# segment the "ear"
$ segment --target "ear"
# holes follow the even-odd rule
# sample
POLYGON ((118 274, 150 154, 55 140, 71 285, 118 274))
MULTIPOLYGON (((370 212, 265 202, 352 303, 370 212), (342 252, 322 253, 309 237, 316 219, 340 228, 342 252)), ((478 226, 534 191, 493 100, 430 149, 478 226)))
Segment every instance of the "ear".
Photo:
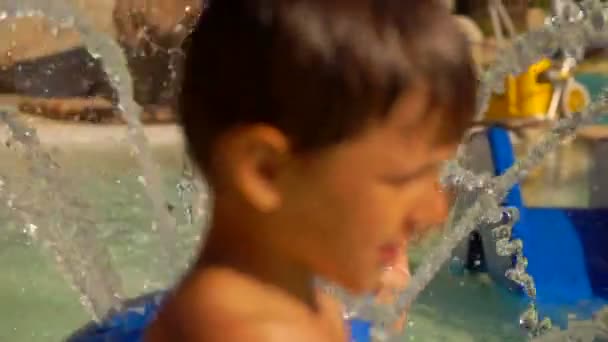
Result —
POLYGON ((265 125, 255 125, 241 128, 231 136, 232 142, 231 154, 230 158, 233 162, 233 178, 236 188, 243 196, 247 202, 262 212, 270 212, 280 207, 282 200, 282 192, 279 184, 279 178, 284 168, 290 152, 288 138, 280 131, 273 127, 265 125))

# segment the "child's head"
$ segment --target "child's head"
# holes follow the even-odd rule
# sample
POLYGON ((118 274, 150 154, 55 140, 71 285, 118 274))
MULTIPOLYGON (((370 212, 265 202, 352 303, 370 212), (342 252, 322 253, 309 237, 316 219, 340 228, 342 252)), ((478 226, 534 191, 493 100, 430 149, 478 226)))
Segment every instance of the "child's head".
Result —
POLYGON ((223 229, 240 229, 239 234, 314 272, 357 291, 369 290, 376 285, 382 269, 415 227, 441 214, 445 202, 435 186, 438 163, 450 156, 472 117, 475 83, 468 46, 451 17, 438 0, 217 0, 210 3, 190 39, 180 101, 180 110, 190 150, 214 189, 216 212, 229 212, 230 221, 223 229))

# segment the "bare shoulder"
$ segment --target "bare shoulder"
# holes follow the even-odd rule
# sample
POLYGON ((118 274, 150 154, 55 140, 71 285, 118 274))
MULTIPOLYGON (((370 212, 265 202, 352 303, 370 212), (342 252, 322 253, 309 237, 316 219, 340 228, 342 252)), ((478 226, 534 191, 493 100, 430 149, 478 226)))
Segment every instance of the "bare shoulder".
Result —
POLYGON ((213 333, 206 336, 209 339, 204 339, 199 341, 212 342, 240 342, 244 341, 259 342, 283 342, 287 341, 294 342, 337 342, 325 334, 309 325, 294 322, 284 321, 257 321, 241 322, 230 329, 222 330, 216 329, 213 333))
POLYGON ((344 314, 345 308, 343 304, 335 297, 327 293, 320 291, 319 298, 321 309, 324 313, 325 319, 330 325, 330 329, 334 331, 340 341, 348 341, 348 336, 347 332, 348 330, 344 318, 344 314))
POLYGON ((243 341, 278 342, 290 341, 295 342, 331 342, 338 341, 331 322, 329 327, 321 324, 297 304, 255 282, 241 276, 222 271, 208 273, 202 276, 186 280, 160 313, 157 320, 149 332, 148 342, 182 341, 187 342, 239 342, 243 341), (151 338, 155 336, 163 336, 163 338, 151 338))
POLYGON ((220 312, 215 313, 196 318, 192 316, 190 322, 182 321, 178 330, 173 326, 158 324, 149 331, 146 337, 146 342, 171 342, 175 341, 190 342, 281 342, 289 341, 294 342, 337 342, 313 327, 283 320, 238 319, 220 312))

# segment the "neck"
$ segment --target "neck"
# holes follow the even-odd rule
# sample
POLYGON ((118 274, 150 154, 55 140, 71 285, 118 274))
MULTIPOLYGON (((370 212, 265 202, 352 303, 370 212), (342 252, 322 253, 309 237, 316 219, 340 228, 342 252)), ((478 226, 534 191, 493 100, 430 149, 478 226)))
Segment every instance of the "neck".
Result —
POLYGON ((209 268, 227 268, 242 274, 266 285, 274 288, 303 303, 315 311, 317 307, 313 273, 306 267, 273 248, 269 242, 266 229, 248 223, 256 220, 249 220, 243 216, 236 218, 233 209, 227 212, 215 207, 212 225, 203 250, 193 272, 199 272, 209 268))

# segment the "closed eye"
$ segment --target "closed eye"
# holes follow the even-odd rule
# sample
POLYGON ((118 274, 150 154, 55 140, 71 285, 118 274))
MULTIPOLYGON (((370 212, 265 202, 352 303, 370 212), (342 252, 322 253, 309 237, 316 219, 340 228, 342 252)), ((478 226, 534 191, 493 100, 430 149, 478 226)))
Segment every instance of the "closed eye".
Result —
POLYGON ((415 170, 406 172, 396 173, 389 175, 384 176, 383 178, 388 184, 396 186, 403 186, 409 183, 418 179, 429 172, 435 171, 438 167, 440 163, 438 162, 432 162, 434 163, 429 163, 415 170))

